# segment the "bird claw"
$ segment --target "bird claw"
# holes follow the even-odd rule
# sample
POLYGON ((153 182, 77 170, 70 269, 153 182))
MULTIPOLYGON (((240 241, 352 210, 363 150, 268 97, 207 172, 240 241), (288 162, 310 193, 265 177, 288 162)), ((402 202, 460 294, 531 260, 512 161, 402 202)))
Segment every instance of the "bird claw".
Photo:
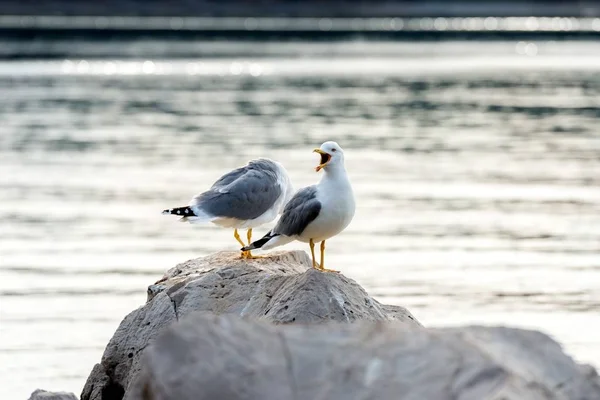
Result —
POLYGON ((258 256, 252 255, 251 251, 247 250, 249 251, 242 251, 241 256, 242 259, 257 259, 264 258, 264 256, 258 256))
POLYGON ((338 273, 341 271, 329 269, 323 268, 318 269, 323 272, 327 272, 338 273))
POLYGON ((340 271, 330 269, 322 268, 318 263, 314 263, 313 266, 313 268, 319 271, 324 272, 328 272, 339 273, 340 271))

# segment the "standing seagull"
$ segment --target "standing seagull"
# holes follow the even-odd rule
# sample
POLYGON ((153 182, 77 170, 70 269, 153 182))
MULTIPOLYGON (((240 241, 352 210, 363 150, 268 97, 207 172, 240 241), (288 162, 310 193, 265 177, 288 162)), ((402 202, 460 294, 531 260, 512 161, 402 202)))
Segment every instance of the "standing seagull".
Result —
MULTIPOLYGON (((238 228, 248 228, 247 234, 248 244, 251 244, 252 228, 273 221, 293 195, 293 186, 285 168, 280 163, 264 158, 251 161, 245 166, 236 169, 224 175, 215 182, 210 189, 195 196, 187 206, 163 210, 162 214, 174 214, 182 217, 180 221, 194 223, 212 222, 217 225, 234 229, 234 237, 243 246, 247 245, 242 241, 238 232, 238 228)), ((244 250, 241 258, 254 258, 249 250, 244 250)))
POLYGON ((285 207, 281 217, 273 230, 259 240, 252 243, 241 250, 248 251, 259 248, 266 250, 283 245, 295 240, 309 243, 313 262, 313 267, 322 271, 339 272, 324 268, 325 241, 343 231, 350 224, 355 212, 355 203, 352 188, 344 166, 344 154, 342 149, 336 142, 328 141, 313 151, 321 155, 321 163, 316 167, 316 171, 324 170, 324 175, 318 184, 306 187, 297 192, 285 207), (315 242, 321 242, 321 251, 320 264, 316 263, 314 248, 315 242))

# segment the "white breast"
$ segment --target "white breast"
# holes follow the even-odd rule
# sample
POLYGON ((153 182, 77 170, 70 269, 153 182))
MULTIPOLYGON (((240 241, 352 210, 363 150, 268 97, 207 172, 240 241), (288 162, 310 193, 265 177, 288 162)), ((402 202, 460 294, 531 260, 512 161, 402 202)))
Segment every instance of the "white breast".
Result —
POLYGON ((355 212, 355 204, 353 192, 349 182, 322 182, 318 187, 317 198, 321 204, 321 209, 317 218, 311 223, 307 227, 299 237, 298 240, 305 242, 309 242, 311 238, 315 242, 326 240, 342 232, 351 222, 355 212))

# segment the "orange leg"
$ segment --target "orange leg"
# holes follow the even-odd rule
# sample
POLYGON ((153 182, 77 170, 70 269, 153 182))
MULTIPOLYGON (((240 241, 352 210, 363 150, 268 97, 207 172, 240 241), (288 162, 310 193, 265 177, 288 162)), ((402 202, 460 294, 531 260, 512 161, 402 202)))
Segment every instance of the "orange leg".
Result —
POLYGON ((321 262, 320 265, 320 270, 326 272, 339 272, 339 271, 328 269, 327 269, 323 266, 325 265, 324 261, 325 245, 325 241, 324 239, 321 243, 321 249, 320 247, 321 252, 320 257, 321 262))
MULTIPOLYGON (((234 229, 234 237, 242 247, 245 247, 246 245, 242 240, 239 234, 237 229, 234 229)), ((241 254, 241 258, 246 258, 246 256, 247 252, 242 251, 241 254)))
MULTIPOLYGON (((248 250, 245 255, 244 258, 248 259, 252 259, 263 258, 262 256, 253 256, 250 250, 248 250)), ((252 242, 252 228, 249 228, 247 232, 248 245, 250 245, 252 242)))
POLYGON ((311 252, 313 268, 318 269, 320 269, 319 265, 318 267, 315 258, 314 247, 314 243, 313 239, 310 239, 309 244, 311 252))

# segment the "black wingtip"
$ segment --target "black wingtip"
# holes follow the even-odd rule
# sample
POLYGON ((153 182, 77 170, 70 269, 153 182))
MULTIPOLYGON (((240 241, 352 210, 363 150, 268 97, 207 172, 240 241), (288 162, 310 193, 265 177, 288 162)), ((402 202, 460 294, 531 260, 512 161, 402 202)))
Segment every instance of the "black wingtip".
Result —
POLYGON ((265 245, 267 242, 277 235, 271 235, 271 231, 262 238, 254 242, 249 245, 242 248, 242 251, 246 251, 251 250, 258 249, 265 245))

